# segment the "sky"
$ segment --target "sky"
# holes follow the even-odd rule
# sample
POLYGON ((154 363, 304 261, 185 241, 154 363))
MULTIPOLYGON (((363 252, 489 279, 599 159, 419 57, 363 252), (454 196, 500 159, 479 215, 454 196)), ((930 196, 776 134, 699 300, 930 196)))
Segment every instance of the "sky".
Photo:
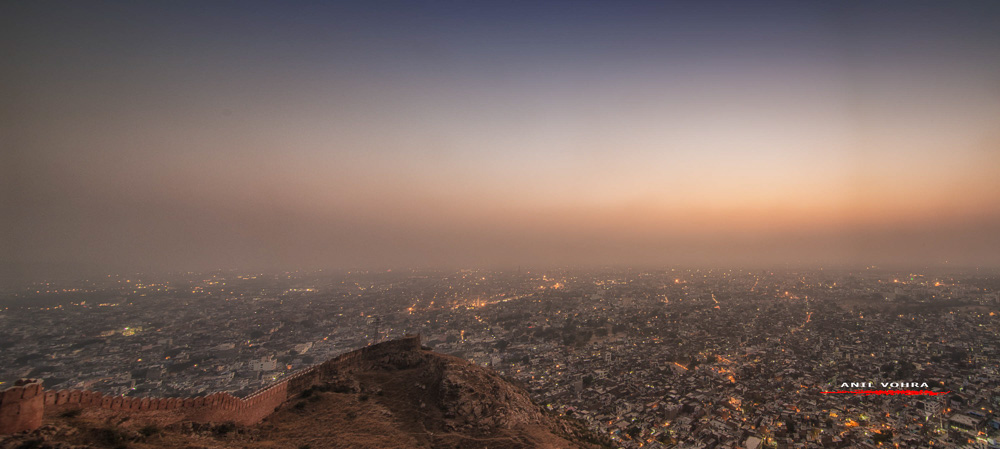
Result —
POLYGON ((429 267, 604 266, 755 266, 790 265, 1000 266, 1000 2, 412 2, 67 2, 31 1, 0 4, 0 162, 2 262, 0 280, 11 282, 129 272, 429 267))

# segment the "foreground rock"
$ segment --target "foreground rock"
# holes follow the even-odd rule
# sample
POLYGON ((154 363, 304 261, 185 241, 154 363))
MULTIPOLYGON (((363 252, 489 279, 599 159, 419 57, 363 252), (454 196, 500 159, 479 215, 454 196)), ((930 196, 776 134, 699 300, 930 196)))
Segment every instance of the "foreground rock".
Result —
POLYGON ((595 448, 607 446, 580 424, 548 413, 532 402, 526 392, 506 381, 494 372, 457 358, 417 348, 359 352, 357 356, 340 358, 309 386, 285 401, 278 410, 258 425, 242 426, 229 423, 175 423, 164 426, 120 415, 111 416, 92 409, 46 417, 44 426, 30 433, 0 438, 0 449, 28 447, 158 448, 162 447, 239 448, 406 448, 424 447, 447 448, 595 448))

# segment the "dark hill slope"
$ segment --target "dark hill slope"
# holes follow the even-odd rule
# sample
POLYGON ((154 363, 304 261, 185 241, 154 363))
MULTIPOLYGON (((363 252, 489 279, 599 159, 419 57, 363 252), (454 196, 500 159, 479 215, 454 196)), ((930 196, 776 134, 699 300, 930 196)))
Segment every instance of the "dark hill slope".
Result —
POLYGON ((32 447, 65 447, 78 444, 96 448, 111 447, 157 448, 169 447, 234 448, 535 448, 596 448, 602 446, 594 436, 580 424, 548 413, 533 403, 525 391, 507 382, 494 372, 461 359, 422 349, 402 349, 390 351, 377 351, 343 359, 328 369, 322 381, 289 399, 272 415, 259 425, 243 427, 224 423, 209 424, 183 423, 160 428, 137 420, 109 420, 99 415, 60 416, 50 417, 42 428, 32 433, 0 440, 0 449, 15 448, 27 442, 32 447))

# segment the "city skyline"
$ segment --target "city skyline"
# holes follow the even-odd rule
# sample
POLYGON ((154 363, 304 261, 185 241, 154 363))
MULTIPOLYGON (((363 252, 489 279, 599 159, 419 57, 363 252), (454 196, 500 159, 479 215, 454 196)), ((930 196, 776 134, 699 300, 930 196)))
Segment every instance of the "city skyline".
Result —
POLYGON ((2 283, 127 271, 386 267, 672 265, 755 266, 786 265, 1000 266, 1000 122, 1000 4, 986 2, 935 4, 841 2, 834 4, 708 2, 695 5, 652 5, 644 3, 352 4, 185 3, 143 4, 30 2, 0 6, 6 70, 1 73, 4 186, 2 283))

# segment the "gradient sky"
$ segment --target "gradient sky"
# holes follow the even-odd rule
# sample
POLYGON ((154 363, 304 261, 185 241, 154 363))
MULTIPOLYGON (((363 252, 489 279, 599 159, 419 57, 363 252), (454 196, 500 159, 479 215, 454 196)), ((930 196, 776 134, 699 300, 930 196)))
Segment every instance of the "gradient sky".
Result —
POLYGON ((121 272, 234 268, 253 270, 378 267, 594 265, 618 264, 673 265, 871 264, 1000 266, 1000 2, 585 2, 248 2, 74 2, 16 1, 0 5, 0 134, 4 281, 121 272))

